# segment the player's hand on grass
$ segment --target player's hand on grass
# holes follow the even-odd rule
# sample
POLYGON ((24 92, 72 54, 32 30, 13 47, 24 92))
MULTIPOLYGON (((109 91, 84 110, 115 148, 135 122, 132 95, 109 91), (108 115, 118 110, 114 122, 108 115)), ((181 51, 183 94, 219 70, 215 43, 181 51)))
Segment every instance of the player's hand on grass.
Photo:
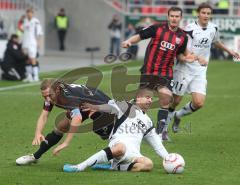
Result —
POLYGON ((35 136, 32 142, 32 145, 40 145, 42 141, 45 141, 45 137, 40 133, 36 134, 35 135, 35 136))
POLYGON ((55 155, 55 156, 59 154, 60 151, 67 147, 68 147, 68 143, 64 142, 63 143, 57 146, 53 151, 53 155, 55 155))
POLYGON ((131 46, 132 45, 130 41, 126 40, 127 41, 123 41, 121 45, 123 49, 124 48, 127 48, 131 46))

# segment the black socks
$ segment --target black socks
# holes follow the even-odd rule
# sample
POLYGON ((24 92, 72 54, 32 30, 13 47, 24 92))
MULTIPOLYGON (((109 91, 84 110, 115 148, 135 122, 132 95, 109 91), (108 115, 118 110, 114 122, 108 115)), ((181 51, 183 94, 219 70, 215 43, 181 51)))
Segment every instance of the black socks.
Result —
POLYGON ((40 148, 33 154, 36 159, 39 159, 41 156, 43 154, 49 150, 49 149, 60 141, 63 136, 64 135, 60 133, 56 133, 55 131, 53 131, 47 135, 45 139, 47 141, 42 141, 40 145, 40 148))

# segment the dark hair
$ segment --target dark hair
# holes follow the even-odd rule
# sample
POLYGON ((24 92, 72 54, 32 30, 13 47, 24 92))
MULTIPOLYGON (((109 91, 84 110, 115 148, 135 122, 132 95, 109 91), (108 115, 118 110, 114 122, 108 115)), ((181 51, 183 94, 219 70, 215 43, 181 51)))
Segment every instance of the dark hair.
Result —
POLYGON ((171 11, 180 11, 181 13, 181 17, 182 15, 183 10, 179 7, 171 7, 168 11, 168 17, 171 11))
POLYGON ((212 6, 207 3, 202 3, 198 6, 197 10, 198 14, 201 10, 202 9, 207 8, 211 9, 211 13, 213 10, 213 8, 211 7, 212 6))
POLYGON ((11 42, 13 39, 18 39, 18 35, 14 34, 13 33, 10 37, 11 42))

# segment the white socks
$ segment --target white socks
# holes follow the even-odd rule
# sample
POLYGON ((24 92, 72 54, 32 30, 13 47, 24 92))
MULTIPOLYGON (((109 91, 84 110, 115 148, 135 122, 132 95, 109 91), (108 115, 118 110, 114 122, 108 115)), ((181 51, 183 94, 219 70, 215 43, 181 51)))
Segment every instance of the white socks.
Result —
POLYGON ((26 68, 26 81, 30 82, 35 81, 39 81, 39 67, 37 65, 31 66, 33 65, 28 65, 24 68, 26 68))
POLYGON ((30 81, 34 80, 32 78, 32 65, 26 65, 25 69, 26 67, 26 78, 30 81))
POLYGON ((183 108, 178 111, 176 111, 176 114, 177 118, 180 118, 186 115, 188 115, 194 112, 195 110, 196 112, 196 108, 193 107, 192 102, 188 102, 183 108))
POLYGON ((171 121, 173 117, 175 112, 174 111, 172 112, 169 111, 168 114, 167 121, 166 119, 165 125, 163 129, 163 131, 167 131, 168 126, 171 121))
POLYGON ((93 155, 83 162, 77 165, 76 165, 79 170, 79 171, 83 171, 88 167, 95 165, 93 164, 105 163, 109 161, 106 153, 104 150, 102 150, 97 153, 93 155))
POLYGON ((39 81, 39 67, 37 66, 32 66, 33 78, 34 81, 39 81))

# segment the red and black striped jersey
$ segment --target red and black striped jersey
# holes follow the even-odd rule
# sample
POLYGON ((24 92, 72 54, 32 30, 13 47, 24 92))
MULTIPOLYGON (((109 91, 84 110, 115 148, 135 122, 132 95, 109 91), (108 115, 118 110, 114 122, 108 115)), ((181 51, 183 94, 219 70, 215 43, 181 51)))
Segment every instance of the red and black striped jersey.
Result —
POLYGON ((144 64, 141 69, 141 73, 144 74, 148 74, 160 76, 164 77, 168 77, 172 78, 173 74, 173 68, 175 57, 179 54, 184 52, 187 46, 187 43, 188 39, 185 33, 182 29, 178 28, 179 29, 175 32, 169 29, 168 24, 165 23, 161 24, 155 24, 140 31, 139 34, 141 39, 146 39, 151 38, 151 40, 147 47, 145 55, 144 64))

